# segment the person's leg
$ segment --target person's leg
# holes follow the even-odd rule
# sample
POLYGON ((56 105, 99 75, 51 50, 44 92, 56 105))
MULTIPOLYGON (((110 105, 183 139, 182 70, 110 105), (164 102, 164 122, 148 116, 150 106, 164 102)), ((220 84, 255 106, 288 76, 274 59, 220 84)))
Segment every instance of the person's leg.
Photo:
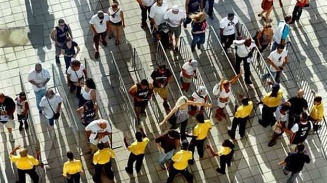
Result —
POLYGON ((185 178, 186 179, 188 183, 193 183, 193 175, 189 172, 187 168, 184 170, 179 171, 185 178))
POLYGON ((292 13, 292 22, 293 22, 297 19, 298 15, 299 11, 298 13, 299 9, 299 7, 295 5, 292 13))
POLYGON ((198 41, 198 38, 197 34, 192 34, 193 37, 192 41, 191 46, 192 53, 193 52, 195 51, 195 47, 198 41))
POLYGON ((181 26, 177 27, 176 26, 175 32, 174 36, 175 34, 175 46, 174 51, 176 52, 180 50, 178 50, 179 42, 179 38, 181 34, 181 26))
POLYGON ((277 49, 277 46, 280 45, 276 42, 274 40, 271 48, 271 52, 277 49))
POLYGON ((136 163, 135 168, 137 173, 139 173, 141 170, 143 162, 144 156, 144 154, 139 154, 141 155, 137 155, 136 158, 136 163))
POLYGON ((269 147, 271 147, 275 145, 278 138, 278 137, 282 135, 282 133, 278 134, 274 132, 272 137, 268 144, 269 147))
POLYGON ((244 79, 247 84, 251 84, 252 83, 250 78, 251 74, 250 69, 250 63, 247 62, 247 57, 242 59, 243 60, 244 74, 244 78, 246 79, 244 79))
POLYGON ((271 12, 273 8, 273 5, 267 12, 265 17, 267 21, 268 19, 269 21, 269 17, 271 12))
POLYGON ((235 33, 233 34, 228 36, 226 46, 226 48, 231 48, 229 47, 233 44, 233 40, 234 41, 236 37, 235 33))
POLYGON ((29 126, 28 123, 28 114, 26 114, 23 120, 25 127, 26 131, 27 130, 29 126))
POLYGON ((109 179, 109 180, 113 180, 114 178, 114 174, 111 167, 111 161, 105 164, 104 165, 105 172, 109 179))
POLYGON ((201 33, 200 35, 199 33, 199 40, 197 44, 197 48, 200 49, 200 45, 204 44, 205 42, 205 33, 201 33))
POLYGON ((142 19, 141 27, 142 27, 146 26, 147 14, 147 10, 148 12, 147 7, 143 8, 144 7, 140 6, 141 12, 141 21, 142 19))
POLYGON ((192 160, 189 161, 189 162, 191 165, 194 164, 194 155, 195 147, 197 144, 197 140, 195 138, 191 138, 193 139, 191 140, 189 145, 188 150, 192 152, 192 160))
POLYGON ((56 54, 55 59, 57 64, 60 64, 60 61, 59 56, 61 55, 61 51, 63 44, 64 43, 56 43, 55 46, 56 54))
POLYGON ((127 163, 127 167, 125 169, 128 173, 133 174, 133 165, 134 163, 137 159, 136 155, 135 155, 132 153, 130 153, 129 158, 127 163))
POLYGON ((116 34, 116 43, 120 43, 120 39, 121 29, 122 26, 115 26, 116 34))
POLYGON ((226 51, 227 47, 226 48, 227 36, 223 35, 221 35, 220 40, 224 50, 226 51))
POLYGON ((299 21, 300 18, 302 14, 302 11, 303 7, 299 7, 297 18, 296 20, 299 21))
POLYGON ((71 58, 71 57, 64 56, 65 66, 67 72, 67 70, 70 66, 71 58))
POLYGON ((173 183, 173 181, 175 177, 178 172, 173 166, 171 166, 169 171, 169 175, 166 183, 173 183))
POLYGON ((35 172, 35 168, 31 169, 33 170, 29 170, 28 169, 27 174, 29 174, 30 178, 32 179, 33 183, 38 183, 39 181, 39 177, 36 171, 35 172))
POLYGON ((276 110, 277 107, 270 107, 269 111, 270 110, 269 114, 270 112, 270 120, 269 118, 270 123, 269 123, 271 127, 276 123, 276 120, 274 114, 276 110))
POLYGON ((81 86, 76 86, 76 97, 79 98, 80 98, 81 94, 81 86))
POLYGON ((239 118, 234 117, 233 121, 232 122, 232 126, 230 130, 228 130, 228 133, 232 140, 233 139, 234 141, 235 137, 235 132, 239 122, 239 118))
POLYGON ((75 183, 80 183, 80 176, 81 178, 80 173, 75 173, 77 174, 72 175, 72 179, 73 179, 75 183))
POLYGON ((297 175, 298 177, 299 172, 295 173, 292 172, 291 175, 287 181, 287 183, 294 183, 296 179, 297 175))
POLYGON ((22 170, 18 169, 17 168, 18 176, 19 183, 26 183, 26 179, 25 174, 26 174, 26 170, 22 170))
POLYGON ((69 183, 74 183, 73 175, 69 175, 71 176, 69 178, 65 178, 66 182, 69 183))
POLYGON ((197 140, 196 145, 199 157, 202 158, 203 158, 204 154, 204 143, 206 139, 201 139, 203 140, 197 140))
POLYGON ((180 136, 182 141, 186 139, 186 137, 185 133, 188 121, 189 120, 186 120, 181 123, 180 124, 180 136))
POLYGON ((23 119, 22 121, 23 115, 21 115, 17 114, 17 118, 20 125, 19 126, 19 131, 22 131, 23 129, 23 119))
POLYGON ((246 125, 248 118, 247 117, 245 118, 240 118, 239 127, 239 133, 241 137, 241 138, 245 136, 246 126, 246 125))
POLYGON ((164 167, 165 162, 167 154, 168 153, 166 153, 163 151, 159 151, 159 155, 158 162, 160 166, 160 167, 164 167))
POLYGON ((100 35, 102 43, 104 46, 107 46, 106 38, 107 36, 107 31, 104 32, 100 34, 100 35))
POLYGON ((289 118, 287 128, 290 129, 293 127, 295 119, 295 114, 293 112, 289 112, 289 118))
MULTIPOLYGON (((112 38, 114 34, 115 27, 110 21, 109 26, 109 36, 108 36, 110 40, 112 38)), ((117 34, 116 35, 117 37, 117 34)))
POLYGON ((98 164, 96 165, 95 166, 95 173, 92 177, 94 182, 97 183, 101 183, 102 166, 104 165, 100 165, 98 164))
POLYGON ((234 67, 236 74, 239 74, 240 72, 240 65, 242 61, 241 57, 239 57, 236 53, 235 69, 234 67))
POLYGON ((209 5, 208 10, 208 15, 212 20, 213 16, 213 12, 214 0, 208 0, 208 7, 209 5))
POLYGON ((39 105, 41 101, 41 100, 44 96, 46 91, 45 89, 42 89, 36 92, 34 92, 35 94, 37 107, 40 113, 41 110, 42 111, 40 106, 39 105))
POLYGON ((259 125, 260 123, 263 127, 267 127, 269 124, 269 107, 265 105, 263 105, 262 112, 262 119, 259 119, 259 125))
POLYGON ((216 171, 218 171, 220 173, 225 174, 225 172, 227 160, 228 157, 226 155, 222 155, 221 157, 220 155, 220 161, 219 165, 220 163, 220 168, 217 168, 216 171))
POLYGON ((98 33, 94 35, 93 36, 94 46, 95 52, 99 52, 99 48, 100 34, 98 33))

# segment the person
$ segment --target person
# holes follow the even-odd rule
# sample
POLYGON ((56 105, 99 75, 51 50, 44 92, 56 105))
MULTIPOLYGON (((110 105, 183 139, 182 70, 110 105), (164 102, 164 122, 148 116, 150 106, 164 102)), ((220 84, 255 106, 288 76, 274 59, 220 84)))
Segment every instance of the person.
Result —
POLYGON ((182 142, 182 146, 180 151, 176 152, 176 154, 172 157, 172 161, 171 165, 169 169, 169 176, 166 183, 172 183, 176 175, 179 173, 183 175, 187 182, 192 183, 193 183, 193 176, 188 170, 188 161, 192 159, 192 152, 188 150, 187 151, 189 144, 186 139, 182 142))
POLYGON ((310 111, 310 114, 309 119, 312 123, 313 124, 313 128, 314 132, 317 132, 321 127, 321 123, 323 119, 324 115, 324 106, 322 101, 322 97, 320 96, 315 96, 314 99, 313 105, 310 111))
POLYGON ((110 18, 108 14, 106 13, 102 13, 104 12, 100 10, 96 13, 98 14, 93 15, 90 21, 89 22, 93 35, 93 40, 94 44, 93 46, 95 51, 94 55, 95 59, 98 59, 100 55, 99 52, 99 45, 100 39, 101 37, 102 45, 106 47, 107 45, 106 38, 109 27, 109 22, 110 18))
MULTIPOLYGON (((192 94, 190 100, 193 101, 202 103, 206 103, 207 102, 209 97, 208 94, 207 90, 205 86, 201 85, 202 86, 199 86, 197 90, 192 94)), ((202 106, 200 107, 195 106, 191 105, 189 113, 192 116, 194 116, 197 112, 201 114, 203 114, 204 108, 202 106)))
POLYGON ((308 5, 309 1, 310 0, 297 0, 296 5, 294 7, 292 14, 292 22, 291 20, 290 24, 294 24, 296 22, 294 21, 299 21, 300 18, 302 14, 302 9, 308 5))
POLYGON ((166 22, 164 18, 165 14, 168 9, 168 3, 164 0, 156 0, 156 1, 151 7, 149 16, 151 23, 153 26, 154 27, 153 32, 153 36, 155 36, 157 31, 158 31, 160 25, 166 22))
POLYGON ((151 6, 154 4, 154 0, 136 0, 139 4, 141 11, 141 28, 143 28, 147 27, 147 23, 145 22, 147 21, 148 15, 150 12, 151 6))
POLYGON ((15 128, 14 115, 13 115, 16 109, 16 105, 14 101, 11 97, 4 95, 4 93, 0 92, 0 125, 4 125, 7 129, 9 133, 9 139, 12 143, 13 142, 16 140, 13 138, 12 129, 15 128))
POLYGON ((253 102, 248 99, 247 97, 243 97, 242 101, 242 105, 237 108, 234 118, 232 122, 232 126, 230 130, 228 130, 228 134, 235 142, 235 132, 238 125, 239 127, 239 133, 241 138, 242 138, 246 135, 245 134, 246 123, 249 118, 249 116, 251 113, 253 109, 253 102))
POLYGON ((65 64, 66 68, 66 72, 69 67, 71 62, 71 60, 75 60, 77 58, 77 54, 80 52, 80 48, 76 42, 71 39, 73 38, 67 37, 65 42, 62 47, 61 52, 62 55, 64 55, 65 64), (76 52, 75 50, 76 47, 76 52))
POLYGON ((33 156, 26 154, 28 153, 27 149, 23 148, 20 147, 20 145, 16 145, 12 150, 10 153, 9 158, 11 162, 15 163, 17 169, 18 175, 18 182, 21 183, 26 183, 26 174, 28 174, 34 183, 38 183, 39 181, 39 177, 36 171, 35 170, 35 166, 39 165, 39 163, 38 159, 33 157, 33 156), (18 149, 20 149, 19 155, 15 155, 15 154, 18 149))
POLYGON ((186 96, 190 88, 191 82, 192 84, 192 79, 195 78, 196 80, 197 76, 198 61, 194 59, 189 59, 188 61, 183 64, 181 70, 180 74, 182 86, 181 87, 182 92, 183 92, 186 96))
POLYGON ((215 118, 218 120, 216 121, 220 121, 224 118, 226 118, 226 113, 225 115, 224 110, 227 104, 229 103, 230 99, 230 95, 232 94, 231 89, 231 85, 237 82, 242 73, 242 71, 240 71, 240 73, 232 78, 233 79, 228 80, 223 77, 221 78, 220 83, 216 84, 213 88, 213 92, 212 90, 213 95, 218 96, 217 101, 217 107, 215 115, 215 118))
POLYGON ((61 107, 63 100, 59 93, 55 93, 52 89, 48 89, 46 92, 45 96, 42 98, 40 104, 39 104, 43 112, 43 113, 48 120, 50 126, 53 126, 56 119, 57 121, 60 115, 61 107))
POLYGON ((262 0, 261 7, 263 11, 257 15, 259 16, 257 17, 262 17, 264 21, 266 21, 270 20, 269 16, 273 8, 273 1, 275 0, 262 0), (266 13, 266 14, 264 17, 263 14, 266 13))
POLYGON ((189 164, 193 165, 194 163, 194 152, 196 146, 198 152, 199 158, 203 158, 204 156, 204 143, 207 138, 208 134, 212 127, 210 119, 205 120, 204 117, 204 115, 199 113, 196 116, 197 125, 194 127, 192 136, 193 136, 188 149, 190 151, 192 151, 192 158, 189 162, 189 164))
POLYGON ((175 126, 179 126, 180 124, 180 130, 181 140, 185 140, 186 138, 185 132, 189 117, 188 110, 189 105, 198 106, 211 107, 211 104, 198 102, 187 100, 189 99, 185 96, 180 96, 182 97, 179 97, 173 109, 167 115, 159 125, 161 126, 167 122, 172 116, 176 116, 176 120, 173 125, 172 123, 172 128, 178 128, 175 126))
POLYGON ((24 125, 26 130, 27 130, 29 125, 28 124, 27 122, 28 118, 29 106, 28 101, 27 101, 25 92, 20 92, 18 96, 17 96, 15 100, 16 102, 16 110, 18 121, 20 125, 19 126, 19 131, 22 131, 23 129, 23 125, 24 125))
POLYGON ((299 89, 297 96, 293 97, 288 100, 291 103, 291 107, 289 113, 289 119, 287 128, 290 129, 291 129, 295 122, 297 122, 300 120, 300 116, 302 112, 307 110, 308 109, 308 105, 307 101, 304 97, 304 91, 303 89, 299 89))
POLYGON ((75 89, 77 90, 76 93, 76 97, 79 98, 80 98, 81 92, 81 86, 85 85, 84 84, 84 79, 87 79, 88 77, 85 67, 80 61, 76 60, 74 60, 73 62, 72 60, 70 67, 68 68, 66 73, 67 77, 67 84, 69 87, 70 92, 73 93, 75 89))
POLYGON ((88 100, 84 105, 77 109, 77 113, 79 118, 81 119, 81 123, 86 127, 87 125, 93 121, 98 118, 98 107, 96 103, 95 105, 92 101, 88 100))
POLYGON ((160 135, 159 137, 155 138, 155 141, 158 147, 160 156, 159 157, 158 162, 162 170, 166 170, 165 163, 169 163, 170 162, 175 150, 180 144, 180 134, 176 131, 172 129, 171 129, 166 132, 160 135))
POLYGON ((273 36, 273 42, 271 50, 272 51, 276 50, 278 45, 280 45, 280 44, 285 46, 286 42, 286 40, 290 32, 290 24, 292 20, 292 16, 288 15, 286 16, 285 17, 283 22, 283 20, 278 23, 277 29, 275 29, 273 36))
POLYGON ((111 125, 107 120, 102 119, 98 119, 93 121, 86 126, 85 129, 86 136, 89 141, 90 144, 91 154, 94 154, 97 150, 97 145, 100 143, 102 143, 106 146, 104 147, 109 147, 109 138, 108 136, 112 134, 112 130, 111 125))
POLYGON ((172 78, 172 74, 170 70, 165 67, 167 66, 162 64, 160 65, 159 65, 158 69, 153 71, 151 75, 152 80, 153 78, 153 83, 152 83, 154 88, 154 92, 158 94, 163 100, 163 106, 166 111, 166 113, 169 113, 170 109, 170 107, 167 100, 168 94, 168 85, 172 78))
POLYGON ((179 43, 179 38, 181 34, 181 25, 185 19, 186 18, 186 14, 177 6, 179 5, 173 5, 171 9, 168 10, 165 14, 164 18, 167 23, 168 26, 170 31, 170 40, 171 46, 173 49, 175 53, 179 51, 178 47, 179 43), (175 44, 173 44, 173 34, 175 38, 175 44))
POLYGON ((236 37, 235 32, 237 32, 237 35, 240 36, 239 21, 237 15, 236 17, 234 13, 228 13, 228 16, 223 18, 220 22, 220 40, 225 52, 231 53, 232 52, 230 48, 230 47, 235 39, 236 37))
POLYGON ((220 168, 217 168, 216 170, 217 172, 222 174, 226 174, 226 163, 228 167, 231 166, 231 162, 234 154, 234 150, 235 144, 234 146, 233 142, 228 139, 225 139, 222 144, 222 148, 217 152, 216 153, 210 145, 207 145, 207 147, 210 151, 210 153, 214 156, 219 156, 220 158, 220 168))
POLYGON ((206 14, 203 12, 198 12, 200 13, 190 15, 189 17, 192 19, 192 34, 193 40, 192 38, 191 49, 193 53, 195 51, 195 47, 196 45, 199 50, 200 48, 200 46, 204 44, 205 40, 205 33, 208 25, 206 21, 206 14))
POLYGON ((112 158, 115 158, 115 153, 111 148, 107 147, 106 147, 104 143, 101 142, 97 144, 98 151, 93 155, 93 163, 95 167, 95 173, 92 178, 95 183, 102 183, 101 177, 102 171, 102 169, 104 169, 107 176, 111 182, 114 178, 114 174, 111 167, 112 167, 112 158))
POLYGON ((96 86, 93 79, 91 78, 87 78, 85 81, 85 83, 81 89, 81 94, 79 98, 78 106, 80 107, 84 105, 86 101, 93 101, 91 102, 96 103, 96 97, 97 99, 96 92, 96 86))
POLYGON ((80 182, 81 174, 83 174, 83 170, 81 160, 78 160, 74 159, 74 154, 70 151, 68 151, 67 154, 68 161, 65 162, 63 166, 63 175, 68 183, 78 183, 80 182))
POLYGON ((28 77, 28 81, 32 84, 32 88, 34 92, 36 100, 36 105, 39 111, 39 113, 42 113, 42 110, 40 106, 39 105, 41 100, 44 96, 46 92, 47 84, 49 82, 50 78, 50 74, 47 69, 43 68, 41 64, 40 63, 36 63, 34 69, 29 72, 28 77))
POLYGON ((273 30, 271 25, 269 24, 268 24, 264 26, 262 30, 258 31, 256 35, 253 38, 257 47, 258 47, 260 53, 262 53, 268 46, 272 41, 273 35, 273 30))
POLYGON ((235 46, 236 50, 236 56, 235 71, 238 75, 240 72, 240 66, 242 61, 243 61, 244 73, 244 80, 246 84, 252 84, 252 82, 250 78, 251 74, 250 68, 250 64, 253 58, 253 53, 256 47, 254 41, 250 38, 246 38, 248 39, 238 40, 234 40, 233 42, 235 46))
POLYGON ((185 6, 186 18, 184 22, 183 23, 183 27, 186 28, 187 26, 187 24, 191 23, 192 20, 191 15, 196 14, 200 12, 202 12, 203 8, 203 0, 185 0, 185 6))
POLYGON ((124 137, 124 143, 127 149, 131 152, 128 159, 127 166, 128 167, 125 167, 126 172, 130 174, 133 174, 133 165, 135 161, 136 163, 135 168, 137 173, 140 173, 143 162, 145 151, 145 149, 149 141, 142 128, 140 131, 138 131, 135 133, 136 141, 129 145, 127 141, 126 137, 124 137))
POLYGON ((113 38, 114 30, 116 31, 116 39, 115 43, 117 46, 120 42, 121 28, 125 28, 125 22, 123 10, 119 7, 118 6, 118 2, 114 0, 111 6, 108 10, 109 20, 109 39, 113 38))
POLYGON ((302 170, 304 166, 305 163, 310 163, 310 158, 305 152, 305 148, 303 144, 300 145, 297 145, 296 152, 290 153, 288 155, 284 160, 278 163, 278 165, 283 165, 283 173, 286 175, 288 175, 290 171, 291 172, 291 176, 287 179, 287 183, 294 183, 296 178, 302 170))
POLYGON ((288 120, 288 112, 290 108, 290 103, 288 102, 286 102, 276 108, 275 115, 276 122, 275 123, 272 127, 273 131, 273 134, 271 139, 268 144, 269 147, 271 147, 275 145, 278 138, 283 135, 284 131, 281 129, 285 128, 286 124, 286 123, 288 120))
POLYGON ((283 91, 278 83, 275 83, 272 87, 272 91, 265 94, 264 96, 259 103, 259 104, 263 104, 262 113, 262 118, 258 120, 259 124, 260 124, 264 127, 266 127, 270 125, 272 126, 274 125, 276 121, 274 116, 274 112, 275 112, 277 107, 281 104, 283 95, 283 91))
POLYGON ((69 25, 65 23, 66 22, 62 19, 60 19, 58 20, 58 24, 51 32, 50 37, 52 41, 54 41, 55 46, 56 50, 56 54, 55 59, 57 64, 60 64, 60 60, 59 57, 62 52, 61 51, 62 48, 66 41, 66 38, 69 36, 72 40, 73 38, 73 36, 72 31, 69 25))
POLYGON ((207 12, 208 15, 211 20, 213 20, 213 12, 214 0, 203 0, 203 6, 202 4, 203 8, 203 9, 207 9, 207 12), (208 3, 208 8, 206 7, 207 1, 208 3))

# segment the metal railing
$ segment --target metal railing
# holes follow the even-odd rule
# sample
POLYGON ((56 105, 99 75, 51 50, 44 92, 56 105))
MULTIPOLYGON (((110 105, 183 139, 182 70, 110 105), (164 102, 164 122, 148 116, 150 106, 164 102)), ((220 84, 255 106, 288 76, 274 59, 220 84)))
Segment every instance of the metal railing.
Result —
POLYGON ((4 160, 3 162, 2 157, 2 153, 0 153, 0 171, 1 173, 0 182, 4 181, 4 183, 9 183, 5 170, 4 160))

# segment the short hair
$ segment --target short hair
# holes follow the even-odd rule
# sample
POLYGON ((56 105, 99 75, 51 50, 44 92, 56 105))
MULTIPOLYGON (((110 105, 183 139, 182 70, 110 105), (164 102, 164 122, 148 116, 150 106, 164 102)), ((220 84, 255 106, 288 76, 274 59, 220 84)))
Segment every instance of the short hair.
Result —
POLYGON ((247 97, 243 97, 241 103, 244 105, 248 105, 249 99, 247 97))
POLYGON ((170 129, 167 134, 172 138, 177 138, 179 136, 178 132, 172 129, 170 129))
POLYGON ((157 67, 160 69, 166 69, 166 65, 162 64, 157 67))
POLYGON ((88 78, 85 80, 85 84, 88 88, 92 89, 96 89, 96 85, 93 79, 92 78, 88 78))
POLYGON ((66 22, 62 19, 59 19, 58 22, 58 24, 63 23, 64 23, 66 22))
POLYGON ((22 148, 19 153, 21 157, 26 157, 27 155, 27 151, 28 153, 27 149, 23 148, 22 148))
POLYGON ((317 96, 314 98, 314 102, 321 102, 322 101, 322 97, 321 96, 317 96))
POLYGON ((184 139, 182 142, 182 148, 183 150, 187 150, 189 146, 189 143, 187 139, 184 139))
POLYGON ((141 81, 141 85, 144 85, 142 86, 146 85, 147 86, 149 84, 147 80, 148 79, 142 79, 141 81))
POLYGON ((97 144, 98 149, 100 150, 104 149, 104 143, 101 142, 97 144))
POLYGON ((66 37, 66 42, 72 41, 71 37, 66 37))
POLYGON ((196 120, 200 123, 204 123, 204 115, 200 113, 199 112, 196 116, 196 120))
POLYGON ((277 48, 280 49, 284 49, 286 47, 282 44, 279 44, 277 48))
POLYGON ((55 93, 51 88, 47 90, 45 95, 46 95, 47 98, 49 95, 55 95, 55 93))
POLYGON ((71 64, 69 65, 74 66, 80 66, 81 64, 81 62, 77 60, 75 60, 71 61, 71 64))
POLYGON ((225 139, 222 144, 223 147, 228 147, 232 149, 236 146, 232 143, 234 142, 231 142, 229 139, 225 139))
POLYGON ((306 147, 302 144, 298 144, 297 147, 297 151, 299 152, 303 152, 305 148, 306 147))
POLYGON ((308 114, 306 112, 302 112, 301 115, 301 119, 306 121, 308 118, 308 114))
POLYGON ((234 17, 236 15, 232 12, 230 13, 228 13, 228 17, 234 17))
POLYGON ((143 136, 142 132, 139 132, 139 131, 135 133, 135 136, 138 142, 142 142, 143 138, 143 136))
POLYGON ((292 17, 291 15, 287 15, 288 16, 285 16, 284 20, 286 21, 284 22, 288 22, 291 21, 292 17))
POLYGON ((73 160, 74 158, 74 154, 70 151, 67 152, 67 157, 69 160, 73 160))

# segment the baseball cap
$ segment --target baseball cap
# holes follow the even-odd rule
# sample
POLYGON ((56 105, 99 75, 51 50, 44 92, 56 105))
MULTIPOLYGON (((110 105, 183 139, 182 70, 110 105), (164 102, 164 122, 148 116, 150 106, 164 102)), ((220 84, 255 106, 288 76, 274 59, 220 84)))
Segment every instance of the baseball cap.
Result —
POLYGON ((198 61, 193 59, 191 60, 191 64, 193 68, 197 68, 198 66, 198 61))
POLYGON ((173 11, 179 11, 179 9, 178 5, 173 5, 172 8, 173 11))
POLYGON ((202 96, 206 96, 207 94, 207 90, 205 86, 201 86, 197 89, 197 93, 202 96))
POLYGON ((102 10, 99 10, 97 14, 99 18, 103 18, 104 16, 104 14, 102 10))

